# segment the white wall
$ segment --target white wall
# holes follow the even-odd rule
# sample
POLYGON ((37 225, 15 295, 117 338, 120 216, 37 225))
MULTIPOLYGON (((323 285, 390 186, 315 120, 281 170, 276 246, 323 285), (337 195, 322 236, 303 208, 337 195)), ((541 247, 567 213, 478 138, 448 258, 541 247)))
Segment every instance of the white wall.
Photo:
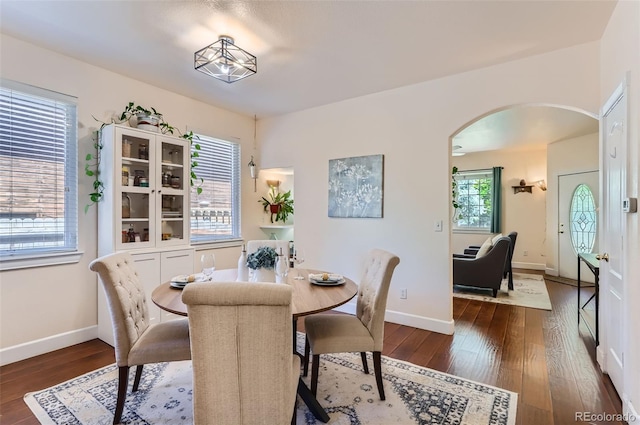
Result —
MULTIPOLYGON (((546 225, 545 206, 548 194, 537 187, 532 187, 532 193, 514 193, 512 186, 518 186, 521 179, 525 179, 528 184, 546 178, 546 146, 538 149, 522 151, 505 150, 474 153, 452 158, 452 165, 457 166, 461 171, 468 170, 489 168, 502 165, 502 233, 506 236, 509 232, 518 231, 513 261, 515 267, 534 269, 544 269, 546 250, 545 229, 546 225)), ((452 251, 461 254, 466 246, 482 244, 489 235, 481 234, 458 233, 454 231, 451 239, 452 251)))
MULTIPOLYGON (((600 105, 604 104, 628 72, 628 138, 630 142, 628 152, 628 161, 627 196, 638 197, 640 182, 639 166, 640 162, 640 149, 639 145, 640 125, 640 3, 636 1, 619 1, 601 40, 601 60, 600 105)), ((640 244, 638 236, 640 232, 640 214, 627 214, 627 236, 624 240, 624 245, 626 267, 625 274, 628 292, 625 296, 625 320, 627 327, 624 332, 625 350, 625 363, 624 392, 621 396, 624 409, 633 409, 636 416, 636 423, 640 422, 640 344, 640 333, 638 325, 640 321, 640 309, 636 308, 640 300, 640 244)), ((600 318, 607 314, 603 309, 600 318)))
MULTIPOLYGON (((96 257, 97 209, 93 206, 85 216, 83 211, 88 199, 91 180, 84 175, 84 156, 93 149, 90 134, 100 126, 91 116, 108 121, 111 114, 121 112, 129 101, 155 108, 163 113, 168 122, 182 130, 186 128, 201 130, 209 135, 242 143, 242 165, 248 163, 253 150, 253 118, 229 112, 125 77, 23 42, 2 34, 0 51, 1 77, 72 95, 78 97, 79 145, 79 247, 83 254, 80 263, 2 272, 0 276, 0 345, 3 359, 9 359, 19 351, 38 354, 38 347, 49 349, 57 348, 54 336, 65 334, 60 340, 69 344, 90 338, 97 322, 97 292, 96 275, 88 269, 88 263, 96 257)), ((256 205, 256 210, 247 209, 242 223, 254 223, 261 212, 255 193, 244 190, 242 200, 244 205, 256 205)), ((218 260, 219 266, 236 266, 239 250, 239 246, 221 251, 218 260)), ((243 187, 254 187, 247 170, 242 167, 243 187)), ((247 228, 248 236, 261 234, 256 227, 247 228)))
POLYGON ((590 43, 530 58, 358 98, 261 121, 258 132, 261 143, 263 167, 293 165, 295 173, 296 211, 296 244, 306 246, 309 267, 326 268, 358 279, 362 260, 367 250, 374 246, 399 254, 401 261, 395 273, 388 300, 388 320, 443 332, 452 332, 450 218, 450 137, 462 126, 476 117, 511 105, 534 103, 571 106, 592 113, 597 111, 599 103, 599 43, 590 43), (327 180, 329 159, 370 154, 385 154, 384 219, 327 218, 327 180), (434 232, 435 221, 444 222, 444 232, 434 232), (400 300, 400 288, 408 288, 408 299, 400 300))
POLYGON ((599 137, 598 133, 591 134, 554 143, 548 145, 547 152, 547 198, 546 219, 547 223, 546 230, 546 265, 547 273, 558 276, 558 263, 559 259, 558 246, 558 190, 559 176, 569 174, 599 170, 599 150, 598 143, 599 137))

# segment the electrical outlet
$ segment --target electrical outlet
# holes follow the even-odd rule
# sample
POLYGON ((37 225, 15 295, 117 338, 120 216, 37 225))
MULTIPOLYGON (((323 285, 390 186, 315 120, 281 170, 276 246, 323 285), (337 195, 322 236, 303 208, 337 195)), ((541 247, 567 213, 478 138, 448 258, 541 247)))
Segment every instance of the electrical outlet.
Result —
POLYGON ((407 299, 407 290, 406 288, 402 288, 401 290, 400 297, 402 299, 407 299))
POLYGON ((523 256, 528 256, 528 251, 526 250, 524 251, 523 252, 523 256))

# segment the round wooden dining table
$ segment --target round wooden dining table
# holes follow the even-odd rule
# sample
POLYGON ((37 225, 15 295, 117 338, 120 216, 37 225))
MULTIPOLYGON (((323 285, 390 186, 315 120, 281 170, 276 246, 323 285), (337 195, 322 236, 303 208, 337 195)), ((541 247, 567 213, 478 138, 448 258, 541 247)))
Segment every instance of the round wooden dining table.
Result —
MULTIPOLYGON (((311 283, 306 276, 311 273, 316 274, 324 273, 322 271, 306 269, 294 269, 306 278, 302 280, 295 280, 296 272, 290 272, 287 276, 287 282, 292 288, 292 311, 294 319, 303 316, 330 310, 348 302, 357 294, 357 285, 350 279, 344 277, 344 284, 333 286, 320 286, 311 283)), ((187 316, 187 309, 181 298, 182 290, 171 287, 170 282, 165 282, 154 289, 151 296, 153 303, 163 310, 179 315, 187 316)), ((214 270, 211 283, 220 282, 236 282, 237 269, 214 270)))
MULTIPOLYGON (((296 342, 296 324, 299 317, 326 311, 347 303, 357 294, 358 288, 353 281, 345 277, 343 284, 332 286, 322 286, 311 283, 308 278, 309 273, 319 274, 324 272, 318 270, 302 269, 294 269, 288 274, 286 283, 292 287, 293 344, 295 352, 296 342), (294 278, 299 275, 306 277, 300 280, 294 278)), ((182 290, 172 287, 169 282, 165 282, 154 289, 151 296, 153 303, 163 310, 182 316, 187 316, 187 307, 182 301, 182 290)), ((298 387, 298 393, 309 409, 316 418, 325 423, 331 419, 300 377, 298 387)), ((211 283, 220 282, 236 282, 237 274, 237 269, 214 270, 211 283)))

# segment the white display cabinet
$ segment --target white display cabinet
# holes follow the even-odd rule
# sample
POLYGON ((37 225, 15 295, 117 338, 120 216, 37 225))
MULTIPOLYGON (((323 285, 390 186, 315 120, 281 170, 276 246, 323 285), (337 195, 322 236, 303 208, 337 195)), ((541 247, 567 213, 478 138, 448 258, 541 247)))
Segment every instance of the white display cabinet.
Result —
MULTIPOLYGON (((190 146, 188 140, 120 125, 111 124, 101 130, 100 178, 104 185, 103 199, 98 203, 98 256, 121 251, 129 251, 133 257, 146 294, 151 323, 168 320, 176 316, 163 315, 150 299, 154 288, 176 275, 193 273, 194 250, 190 245, 190 224, 189 201, 190 179, 190 146)), ((98 337, 113 346, 112 326, 104 292, 101 288, 98 292, 98 337)))

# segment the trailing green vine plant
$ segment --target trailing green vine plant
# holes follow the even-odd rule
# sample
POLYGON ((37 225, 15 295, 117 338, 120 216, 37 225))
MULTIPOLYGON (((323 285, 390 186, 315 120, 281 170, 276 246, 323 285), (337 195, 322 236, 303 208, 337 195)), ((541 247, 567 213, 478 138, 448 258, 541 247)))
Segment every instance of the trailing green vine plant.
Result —
POLYGON ((199 152, 202 146, 196 141, 200 139, 191 130, 187 133, 183 133, 175 127, 166 122, 162 114, 152 107, 149 109, 130 101, 125 107, 118 119, 112 118, 110 123, 99 120, 94 115, 93 119, 101 123, 99 130, 95 132, 95 138, 94 145, 95 153, 90 153, 86 155, 85 174, 90 177, 94 178, 93 185, 93 192, 89 194, 90 203, 85 206, 85 214, 91 206, 101 201, 103 197, 104 185, 100 178, 99 168, 101 152, 103 147, 101 139, 101 131, 106 125, 113 124, 119 124, 127 122, 134 116, 141 114, 148 116, 155 116, 158 122, 158 126, 162 134, 173 134, 178 133, 180 137, 188 141, 190 146, 195 149, 191 150, 190 186, 195 187, 198 195, 202 193, 202 186, 204 180, 198 177, 194 170, 198 165, 199 152))
POLYGON ((93 190, 89 195, 91 203, 86 205, 84 209, 86 215, 89 208, 103 199, 104 184, 100 179, 99 165, 100 163, 100 153, 103 147, 99 130, 94 132, 94 143, 95 155, 91 153, 86 155, 85 174, 90 177, 94 178, 92 185, 93 190))
POLYGON ((454 210, 453 217, 453 221, 463 218, 462 213, 458 213, 458 209, 460 208, 460 204, 458 203, 457 196, 457 184, 456 177, 458 173, 458 167, 454 166, 452 168, 452 206, 454 210))

